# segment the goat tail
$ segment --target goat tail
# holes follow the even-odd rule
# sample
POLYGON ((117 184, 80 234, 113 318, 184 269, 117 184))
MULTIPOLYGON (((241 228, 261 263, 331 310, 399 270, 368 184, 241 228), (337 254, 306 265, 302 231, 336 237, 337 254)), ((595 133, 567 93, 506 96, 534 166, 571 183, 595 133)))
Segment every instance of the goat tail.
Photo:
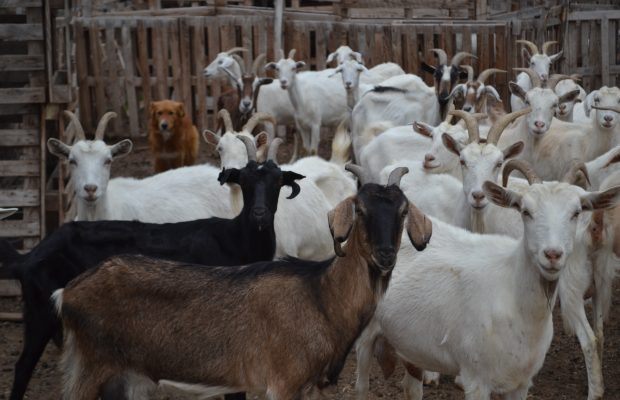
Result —
POLYGON ((2 267, 0 269, 0 279, 11 279, 15 277, 9 266, 11 264, 16 260, 20 258, 21 256, 16 250, 8 241, 3 239, 4 240, 0 240, 0 263, 2 263, 2 267))
POLYGON ((349 118, 344 118, 338 126, 335 133, 332 143, 332 152, 330 162, 337 164, 335 165, 343 166, 351 160, 351 148, 352 142, 348 131, 349 127, 349 118))

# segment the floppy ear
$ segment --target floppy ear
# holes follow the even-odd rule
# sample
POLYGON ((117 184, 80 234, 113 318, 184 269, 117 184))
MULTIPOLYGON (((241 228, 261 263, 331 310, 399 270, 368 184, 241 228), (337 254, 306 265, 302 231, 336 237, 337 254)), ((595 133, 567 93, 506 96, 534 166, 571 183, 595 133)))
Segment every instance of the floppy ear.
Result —
POLYGON ((497 101, 501 102, 502 101, 500 96, 496 89, 492 86, 488 85, 488 87, 486 84, 482 94, 490 95, 490 96, 494 97, 497 101))
POLYGON ((466 85, 461 83, 461 84, 456 85, 452 91, 449 95, 448 98, 452 98, 457 95, 460 95, 464 97, 466 94, 466 85))
POLYGON ((583 210, 592 211, 590 210, 608 209, 613 207, 617 205, 620 201, 620 186, 616 186, 601 192, 591 192, 584 195, 580 198, 583 210))
POLYGON ((483 185, 483 190, 485 194, 490 200, 490 201, 499 206, 507 208, 513 208, 519 211, 521 210, 521 202, 522 196, 519 194, 496 184, 496 183, 490 181, 486 181, 483 185))
POLYGON ((268 71, 269 70, 275 70, 277 68, 277 64, 274 62, 270 62, 264 66, 264 70, 268 71))
POLYGON ((336 56, 336 52, 334 52, 329 54, 326 60, 326 64, 328 64, 332 62, 336 56))
POLYGON ((445 147, 450 151, 456 155, 459 156, 464 146, 456 141, 455 139, 446 133, 442 133, 442 141, 445 147))
POLYGON ((254 137, 255 143, 255 145, 257 149, 262 146, 267 144, 268 139, 268 135, 267 132, 263 131, 262 131, 254 137))
POLYGON ((421 65, 422 70, 431 74, 434 74, 436 68, 430 65, 425 62, 422 62, 421 65))
POLYGON ((513 144, 507 148, 503 150, 504 158, 504 160, 507 160, 516 156, 520 154, 524 148, 524 142, 520 141, 513 144))
POLYGON ((71 147, 65 144, 59 140, 54 138, 50 138, 47 142, 47 146, 49 151, 61 159, 68 159, 71 149, 71 147))
POLYGON ((575 101, 578 97, 580 93, 580 89, 577 89, 570 91, 559 97, 558 104, 575 101))
POLYGON ((586 97, 585 101, 583 104, 584 109, 586 117, 590 117, 590 113, 592 109, 593 101, 594 97, 598 95, 599 94, 598 90, 596 90, 589 93, 586 97))
POLYGON ((306 65, 307 64, 303 61, 297 61, 295 65, 296 69, 301 69, 305 67, 306 65))
POLYGON ((346 255, 341 247, 341 243, 347 240, 353 225, 354 217, 354 197, 350 196, 342 201, 332 210, 328 214, 328 224, 333 238, 334 250, 339 257, 343 257, 346 255))
POLYGON ((424 250, 432 235, 432 221, 423 213, 411 202, 409 202, 408 211, 408 218, 406 227, 409 238, 416 250, 420 251, 424 250))
POLYGON ((183 103, 179 103, 176 108, 177 110, 177 115, 181 118, 183 118, 185 116, 185 112, 183 103))
POLYGON ((511 81, 510 83, 509 81, 509 88, 511 93, 518 97, 523 101, 525 102, 526 100, 526 93, 524 89, 516 83, 511 81))
POLYGON ((274 81, 273 80, 272 78, 260 78, 257 85, 258 86, 270 84, 274 81))
POLYGON ((213 145, 216 146, 219 144, 220 138, 218 134, 212 131, 208 130, 204 130, 203 133, 203 138, 205 142, 213 145))
POLYGON ((299 180, 305 178, 305 176, 296 173, 291 171, 283 171, 282 185, 286 185, 292 187, 292 194, 286 199, 292 199, 297 196, 300 192, 300 187, 294 180, 299 180))
POLYGON ((223 168, 219 175, 218 176, 218 180, 221 185, 225 183, 234 183, 239 184, 239 182, 240 170, 235 168, 223 168))
POLYGON ((416 121, 413 124, 413 128, 415 132, 422 135, 431 138, 433 137, 432 131, 433 133, 433 127, 425 123, 416 121))
POLYGON ((111 154, 113 158, 119 158, 125 156, 131 152, 133 145, 131 141, 132 140, 126 139, 116 144, 111 146, 110 151, 111 149, 111 154))

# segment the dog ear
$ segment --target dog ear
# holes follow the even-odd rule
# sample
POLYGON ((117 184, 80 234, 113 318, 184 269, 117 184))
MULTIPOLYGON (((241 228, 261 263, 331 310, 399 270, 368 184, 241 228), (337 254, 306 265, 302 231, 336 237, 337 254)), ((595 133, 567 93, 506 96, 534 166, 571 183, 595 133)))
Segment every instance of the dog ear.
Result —
POLYGON ((183 118, 185 116, 185 112, 183 103, 178 103, 177 108, 177 113, 180 118, 183 118))

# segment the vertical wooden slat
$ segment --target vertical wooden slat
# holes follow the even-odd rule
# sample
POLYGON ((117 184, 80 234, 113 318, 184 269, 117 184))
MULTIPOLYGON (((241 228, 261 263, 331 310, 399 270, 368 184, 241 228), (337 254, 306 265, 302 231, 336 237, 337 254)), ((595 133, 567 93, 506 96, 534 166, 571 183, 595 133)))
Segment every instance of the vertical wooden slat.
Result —
POLYGON ((96 110, 97 115, 101 116, 106 112, 106 106, 105 85, 102 70, 103 61, 99 38, 99 29, 97 24, 95 21, 91 21, 89 30, 90 48, 90 56, 94 80, 94 86, 96 110))
MULTIPOLYGON (((434 47, 433 34, 433 28, 426 26, 421 29, 424 36, 424 58, 429 65, 438 65, 437 59, 434 52, 430 51, 434 47)), ((434 84, 432 74, 425 74, 424 80, 427 84, 431 86, 434 84)))
POLYGON ((204 19, 192 19, 193 37, 193 53, 196 76, 196 101, 197 117, 195 122, 200 132, 207 128, 206 84, 204 75, 203 74, 203 69, 207 64, 205 57, 204 34, 204 19))
POLYGON ((167 76, 168 72, 168 54, 163 52, 168 48, 164 46, 164 42, 167 41, 164 22, 160 20, 154 22, 155 23, 152 28, 152 43, 151 41, 152 48, 153 60, 156 76, 156 93, 155 100, 160 100, 167 99, 169 94, 168 93, 167 76))
POLYGON ((610 56, 611 50, 609 40, 609 20, 607 17, 603 17, 601 24, 601 43, 600 47, 601 57, 601 77, 602 79, 601 84, 604 86, 610 86, 611 79, 610 74, 609 65, 610 67, 610 56))
POLYGON ((143 112, 142 119, 143 123, 147 123, 149 119, 149 114, 150 104, 152 100, 152 96, 150 76, 148 57, 148 40, 147 31, 143 21, 138 21, 137 30, 137 37, 139 61, 139 65, 142 84, 143 104, 144 114, 143 112))
POLYGON ((121 32, 122 38, 122 45, 123 55, 125 62, 125 84, 129 124, 131 136, 139 136, 140 132, 137 100, 136 91, 134 84, 134 56, 132 38, 129 26, 124 25, 121 32))
POLYGON ((174 100, 184 102, 185 104, 186 112, 191 114, 191 109, 189 104, 185 103, 185 85, 183 84, 182 80, 187 80, 192 78, 188 75, 183 76, 182 69, 182 57, 180 51, 180 40, 179 36, 180 32, 179 26, 180 22, 178 23, 166 24, 166 31, 169 38, 170 60, 172 67, 172 89, 173 95, 170 97, 174 100))
MULTIPOLYGON (((110 90, 112 110, 118 114, 118 117, 113 119, 112 122, 114 128, 114 132, 117 133, 121 131, 121 121, 122 117, 121 102, 121 93, 118 74, 119 67, 117 61, 118 60, 115 43, 115 32, 113 24, 113 21, 107 21, 105 25, 106 49, 108 72, 108 86, 110 90)), ((101 118, 100 114, 97 118, 101 118)))
POLYGON ((82 124, 88 131, 92 126, 91 101, 88 83, 88 70, 86 45, 84 37, 84 27, 80 22, 76 22, 75 26, 76 36, 75 34, 76 46, 76 66, 78 77, 80 112, 80 116, 82 124))
POLYGON ((318 23, 316 31, 316 59, 317 69, 321 70, 326 68, 327 46, 328 36, 329 32, 329 28, 328 24, 324 23, 318 23))
POLYGON ((181 81, 183 97, 182 98, 185 104, 186 110, 193 118, 192 111, 194 108, 193 104, 194 102, 192 96, 192 81, 191 66, 190 47, 191 43, 190 38, 189 26, 186 19, 181 19, 178 26, 181 61, 181 81))
MULTIPOLYGON (((221 51, 220 42, 220 33, 219 20, 216 18, 210 18, 205 22, 208 29, 208 40, 209 62, 216 58, 217 53, 221 51)), ((210 94, 212 101, 211 107, 208 108, 211 112, 211 118, 209 119, 208 126, 212 127, 213 130, 216 125, 216 119, 215 110, 216 106, 215 101, 221 94, 220 84, 212 80, 209 82, 211 91, 210 94)))

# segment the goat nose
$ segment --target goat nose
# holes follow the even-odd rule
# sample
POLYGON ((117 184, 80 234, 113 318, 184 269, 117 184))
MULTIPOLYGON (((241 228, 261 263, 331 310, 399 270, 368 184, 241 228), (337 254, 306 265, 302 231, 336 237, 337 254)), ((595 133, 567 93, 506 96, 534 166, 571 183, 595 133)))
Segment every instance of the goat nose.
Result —
POLYGON ((567 107, 566 104, 561 104, 559 107, 559 108, 561 111, 565 111, 567 107))
POLYGON ((537 128, 541 128, 541 129, 545 127, 545 122, 541 121, 535 121, 535 125, 537 128))
POLYGON ((84 189, 87 193, 92 195, 93 194, 95 193, 98 187, 96 186, 98 185, 92 185, 88 184, 90 185, 84 185, 84 189))
POLYGON ((396 254, 393 248, 382 248, 377 251, 378 260, 382 265, 386 266, 392 264, 393 264, 396 254))
POLYGON ((544 249, 544 254, 547 259, 552 262, 556 262, 562 257, 563 253, 563 251, 556 249, 544 249))
POLYGON ((606 115, 605 117, 604 115, 604 120, 607 122, 611 122, 613 119, 614 118, 610 115, 606 115))
POLYGON ((249 100, 245 100, 244 102, 243 100, 243 104, 245 107, 249 107, 251 104, 251 102, 249 100))
POLYGON ((472 108, 471 106, 464 106, 463 109, 463 111, 468 112, 470 112, 472 108))
POLYGON ((264 207, 256 207, 253 211, 253 212, 256 217, 262 217, 266 215, 267 211, 268 210, 264 207))
POLYGON ((546 81, 548 78, 548 74, 541 74, 540 76, 543 81, 546 81))
POLYGON ((476 191, 472 193, 472 198, 478 202, 482 201, 485 197, 485 196, 484 192, 480 191, 476 191))
POLYGON ((425 160, 427 162, 431 162, 435 160, 435 156, 429 153, 428 153, 426 154, 425 155, 424 161, 425 160))

